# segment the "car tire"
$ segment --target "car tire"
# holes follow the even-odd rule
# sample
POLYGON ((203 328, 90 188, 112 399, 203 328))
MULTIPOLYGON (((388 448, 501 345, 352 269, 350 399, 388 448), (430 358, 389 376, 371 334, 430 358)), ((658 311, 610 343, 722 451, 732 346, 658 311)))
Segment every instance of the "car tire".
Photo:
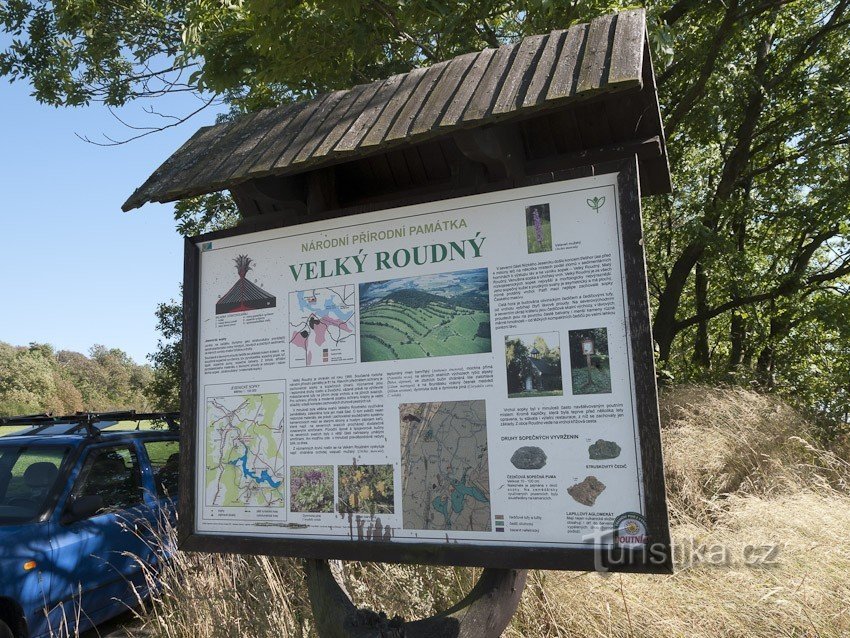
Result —
POLYGON ((0 620, 0 638, 15 638, 15 634, 13 633, 11 629, 4 621, 0 620))

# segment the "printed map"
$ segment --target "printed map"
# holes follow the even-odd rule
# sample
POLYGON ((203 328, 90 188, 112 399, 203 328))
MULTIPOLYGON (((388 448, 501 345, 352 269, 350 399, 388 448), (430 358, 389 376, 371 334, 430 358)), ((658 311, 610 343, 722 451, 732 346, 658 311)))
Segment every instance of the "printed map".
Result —
POLYGON ((284 462, 283 393, 268 393, 240 396, 207 397, 206 408, 207 445, 206 454, 206 505, 224 507, 285 507, 284 462))
POLYGON ((290 338, 290 367, 294 368, 311 366, 351 363, 356 362, 356 342, 354 330, 355 320, 355 285, 344 285, 290 293, 289 308, 290 338))
POLYGON ((491 531, 491 517, 485 401, 471 401, 400 404, 403 524, 405 529, 491 531))

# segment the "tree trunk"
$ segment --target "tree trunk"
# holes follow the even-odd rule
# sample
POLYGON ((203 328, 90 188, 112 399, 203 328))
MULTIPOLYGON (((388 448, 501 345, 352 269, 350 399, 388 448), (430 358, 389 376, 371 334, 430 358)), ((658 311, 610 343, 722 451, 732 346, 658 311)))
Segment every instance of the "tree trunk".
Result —
MULTIPOLYGON (((692 361, 707 370, 710 366, 710 351, 709 346, 708 323, 708 319, 703 319, 698 322, 692 361)), ((702 315, 706 313, 708 309, 707 297, 708 291, 708 277, 702 262, 698 262, 696 266, 695 277, 695 288, 696 310, 698 315, 702 315)))

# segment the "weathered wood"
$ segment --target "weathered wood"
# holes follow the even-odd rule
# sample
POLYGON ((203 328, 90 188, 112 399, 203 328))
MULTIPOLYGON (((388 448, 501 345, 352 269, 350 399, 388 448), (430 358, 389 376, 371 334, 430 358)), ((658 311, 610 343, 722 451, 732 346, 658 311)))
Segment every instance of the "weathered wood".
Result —
POLYGON ((451 60, 437 85, 431 92, 421 110, 417 115, 410 129, 409 134, 415 136, 431 131, 442 114, 479 54, 475 52, 457 57, 451 60))
POLYGON ((223 163, 205 175, 205 179, 214 187, 224 187, 231 181, 243 162, 249 161, 253 151, 265 138, 275 124, 282 119, 286 119, 289 113, 297 110, 296 104, 288 104, 280 107, 267 109, 260 111, 249 129, 244 132, 239 141, 226 157, 223 163))
POLYGON ((294 154, 289 164, 298 164, 310 159, 315 156, 316 149, 324 142, 326 137, 340 122, 344 121, 352 106, 360 95, 370 85, 358 85, 352 89, 344 92, 339 100, 334 104, 323 114, 317 111, 313 118, 323 117, 323 120, 308 137, 299 151, 294 154))
POLYGON ((323 124, 329 113, 331 113, 338 103, 349 94, 349 91, 335 91, 328 96, 323 102, 320 107, 313 112, 308 120, 304 121, 298 134, 276 162, 274 166, 276 168, 288 167, 293 161, 304 146, 307 145, 323 124))
POLYGON ((584 93, 601 89, 605 82, 604 78, 607 70, 606 63, 610 56, 611 44, 613 40, 613 16, 607 15, 595 19, 590 23, 583 57, 576 87, 576 94, 584 93))
POLYGON ((496 53, 496 49, 485 49, 479 53, 445 110, 445 114, 439 119, 438 127, 444 127, 454 126, 460 123, 464 112, 496 53))
POLYGON ((524 38, 519 45, 510 68, 507 73, 498 96, 495 101, 492 111, 492 115, 499 115, 515 111, 520 105, 534 70, 536 61, 544 49, 543 45, 548 35, 538 35, 524 38))
POLYGON ((193 146, 184 153, 182 161, 173 167, 161 180, 158 186, 159 193, 167 196, 179 189, 180 185, 185 182, 185 178, 191 174, 205 163, 207 149, 230 132, 231 127, 212 127, 204 138, 198 138, 193 146))
POLYGON ((567 34, 567 30, 557 30, 550 33, 539 59, 534 67, 534 72, 524 96, 521 107, 532 107, 540 104, 546 100, 546 93, 553 75, 553 70, 558 59, 567 34))
POLYGON ((232 173, 231 180, 237 183, 245 178, 256 166, 267 165, 272 165, 278 156, 271 158, 271 154, 275 152, 282 152, 283 148, 282 143, 291 123, 307 108, 308 102, 303 101, 291 104, 286 107, 279 107, 274 110, 280 113, 278 117, 252 151, 251 156, 246 158, 232 173))
MULTIPOLYGON (((214 126, 183 147, 156 171, 124 204, 125 210, 150 201, 168 201, 230 187, 241 182, 271 174, 290 175, 362 158, 400 146, 403 141, 427 142, 447 135, 454 129, 515 118, 521 121, 533 116, 543 118, 563 108, 567 100, 573 102, 604 92, 642 90, 649 102, 642 107, 634 101, 629 108, 641 108, 642 114, 627 113, 627 119, 639 122, 639 138, 660 133, 655 88, 646 82, 647 52, 644 11, 636 10, 596 19, 589 25, 582 25, 540 36, 530 36, 512 45, 466 54, 425 70, 419 69, 347 91, 321 95, 311 100, 251 114, 214 126)), ((664 162, 653 162, 650 173, 664 172, 664 162)), ((669 176, 659 175, 657 190, 669 181, 669 176)))
POLYGON ((381 86, 380 82, 365 85, 348 111, 337 123, 314 152, 315 156, 325 156, 331 153, 335 146, 340 142, 350 129, 355 121, 363 114, 364 110, 376 94, 381 86))
POLYGON ((207 181, 208 172, 215 172, 219 166, 225 162, 230 152, 242 142, 246 134, 249 134, 254 120, 258 117, 260 113, 252 113, 245 117, 237 119, 227 127, 225 133, 209 143, 204 153, 204 161, 197 162, 191 169, 181 172, 165 189, 166 195, 172 196, 184 190, 194 191, 202 187, 207 181))
POLYGON ((475 586, 464 599, 449 609, 430 618, 409 622, 399 618, 388 619, 386 615, 365 609, 357 609, 334 577, 326 560, 307 560, 306 565, 307 582, 317 633, 320 638, 498 638, 507 626, 519 603, 525 586, 527 571, 520 570, 485 569, 475 586))
POLYGON ((423 68, 418 68, 405 75, 401 84, 368 132, 364 137, 360 144, 362 148, 375 146, 382 142, 398 114, 407 102, 427 70, 423 68))
POLYGON ((517 126, 504 126, 502 127, 478 128, 462 130, 456 133, 454 137, 456 144, 463 154, 470 159, 485 165, 492 179, 519 178, 525 174, 525 156, 521 138, 517 126))
POLYGON ((462 121, 466 123, 481 119, 490 114, 495 97, 500 89, 505 76, 520 45, 504 45, 496 50, 488 67, 471 98, 467 107, 463 114, 462 121))
POLYGON ((645 26, 645 11, 641 8, 618 13, 615 22, 615 30, 611 53, 610 65, 607 81, 607 86, 618 86, 626 84, 640 85, 642 81, 642 66, 645 26))
POLYGON ((567 33, 561 49, 560 57, 554 67, 554 72, 546 96, 547 101, 556 100, 568 97, 574 94, 581 58, 588 29, 588 24, 580 24, 570 28, 567 33))
POLYGON ((331 94, 325 94, 313 100, 304 102, 302 106, 284 126, 276 126, 267 138, 268 141, 258 148, 259 155, 246 172, 254 176, 261 176, 270 173, 280 157, 297 136, 306 122, 331 94))
POLYGON ((432 90, 437 84, 442 74, 448 65, 448 62, 441 62, 428 68, 422 78, 391 126, 385 138, 386 141, 396 140, 406 137, 410 128, 426 101, 432 90))
POLYGON ((399 74, 391 77, 381 83, 375 95, 364 110, 354 121, 349 129, 333 149, 334 152, 354 151, 379 117, 395 93, 400 87, 407 74, 399 74))
POLYGON ((160 185, 164 183, 169 174, 184 163, 189 155, 202 146, 204 140, 216 134, 214 126, 209 126, 200 128, 166 160, 160 165, 142 185, 135 190, 122 207, 124 211, 140 206, 148 200, 160 185))

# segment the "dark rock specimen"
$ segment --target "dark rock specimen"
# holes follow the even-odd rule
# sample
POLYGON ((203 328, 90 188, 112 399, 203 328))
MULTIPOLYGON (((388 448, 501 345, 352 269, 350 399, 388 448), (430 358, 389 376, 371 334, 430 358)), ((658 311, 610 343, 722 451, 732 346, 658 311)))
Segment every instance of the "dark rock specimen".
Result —
POLYGON ((597 497, 604 491, 606 486, 594 476, 588 476, 583 481, 568 488, 568 493, 578 502, 587 506, 593 506, 597 497))
POLYGON ((611 459, 617 458, 621 452, 620 446, 616 442, 599 439, 594 444, 589 447, 589 453, 590 459, 598 460, 611 459))
POLYGON ((510 459, 512 464, 519 469, 539 469, 545 466, 547 459, 545 452, 541 448, 533 446, 525 446, 516 450, 510 459))

